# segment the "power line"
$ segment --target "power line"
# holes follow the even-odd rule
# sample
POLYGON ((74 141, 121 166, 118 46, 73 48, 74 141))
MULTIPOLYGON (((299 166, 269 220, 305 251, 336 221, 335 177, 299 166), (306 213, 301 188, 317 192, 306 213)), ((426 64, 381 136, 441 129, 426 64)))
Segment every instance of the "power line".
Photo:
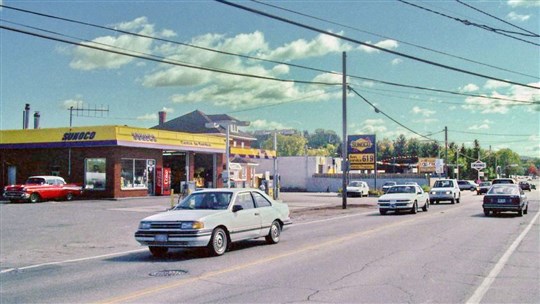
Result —
MULTIPOLYGON (((107 30, 123 34, 132 35, 138 37, 185 46, 231 56, 236 56, 242 58, 261 61, 276 64, 280 64, 313 71, 341 76, 341 73, 310 67, 284 62, 229 52, 214 49, 176 41, 168 39, 121 30, 81 21, 41 13, 17 8, 9 6, 0 5, 2 7, 30 14, 34 14, 40 16, 93 27, 107 30)), ((520 100, 501 97, 490 97, 482 95, 457 92, 445 90, 429 88, 418 86, 396 83, 358 76, 352 75, 347 75, 351 78, 354 78, 369 81, 395 86, 423 90, 432 91, 441 93, 489 99, 504 100, 529 104, 540 103, 540 101, 536 102, 532 102, 520 100)), ((11 23, 30 28, 74 39, 80 39, 55 32, 47 31, 42 29, 13 22, 5 21, 11 23)), ((120 48, 92 41, 92 43, 106 46, 123 50, 125 49, 120 48)), ((145 54, 145 55, 157 57, 157 56, 145 54)), ((134 51, 128 50, 131 52, 136 52, 134 51)))
POLYGON ((450 66, 403 53, 391 50, 344 36, 320 29, 315 27, 274 15, 258 10, 224 0, 214 0, 214 1, 231 6, 256 14, 283 22, 290 24, 313 31, 328 35, 340 39, 375 49, 380 51, 407 58, 416 61, 453 71, 488 79, 494 80, 505 83, 536 89, 540 89, 540 87, 525 84, 494 77, 450 66))
POLYGON ((386 39, 391 39, 396 41, 402 44, 411 46, 416 47, 420 49, 425 50, 439 54, 454 58, 484 66, 503 71, 535 79, 538 79, 538 76, 531 75, 519 72, 504 68, 499 67, 463 57, 451 54, 431 48, 426 47, 416 44, 397 39, 387 36, 367 31, 354 27, 322 18, 288 9, 278 6, 256 0, 250 0, 253 2, 288 12, 305 17, 316 20, 335 25, 356 31, 367 34, 386 39))
MULTIPOLYGON (((466 25, 474 26, 491 32, 511 38, 517 40, 530 44, 537 46, 540 46, 540 44, 536 43, 507 34, 509 31, 498 29, 485 25, 474 23, 464 19, 462 19, 445 14, 425 7, 415 4, 409 2, 404 0, 396 0, 403 3, 435 14, 441 16, 457 21, 466 25)), ((515 34, 515 31, 510 33, 515 34)))
POLYGON ((528 134, 529 135, 521 134, 507 134, 491 133, 487 133, 468 131, 461 131, 448 129, 449 133, 451 131, 456 133, 469 134, 479 135, 488 136, 499 136, 518 137, 529 137, 532 135, 528 134))
POLYGON ((516 32, 514 33, 530 37, 540 37, 540 35, 537 34, 533 32, 518 26, 504 20, 493 15, 483 11, 471 5, 459 0, 455 0, 456 2, 481 13, 486 15, 499 21, 518 29, 522 30, 524 33, 520 33, 516 32), (527 33, 529 34, 524 34, 527 33))
POLYGON ((167 64, 200 70, 204 71, 213 72, 237 76, 254 78, 258 79, 269 80, 287 83, 295 83, 332 86, 337 85, 341 85, 341 83, 336 83, 320 82, 297 80, 283 79, 258 75, 244 73, 234 72, 218 69, 182 63, 161 57, 147 54, 147 56, 139 55, 135 54, 135 52, 129 53, 104 48, 93 45, 76 42, 35 33, 0 25, 0 29, 3 29, 28 35, 64 43, 92 49, 116 54, 130 57, 167 64))

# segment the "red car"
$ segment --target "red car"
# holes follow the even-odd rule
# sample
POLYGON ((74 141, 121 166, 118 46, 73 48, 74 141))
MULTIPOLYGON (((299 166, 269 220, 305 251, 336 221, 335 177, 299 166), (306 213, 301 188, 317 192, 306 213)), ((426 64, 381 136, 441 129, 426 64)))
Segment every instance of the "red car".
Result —
POLYGON ((9 185, 4 188, 4 197, 12 202, 23 201, 34 203, 41 201, 63 199, 70 201, 74 197, 82 194, 82 187, 74 184, 67 184, 63 178, 56 176, 33 176, 28 178, 24 185, 9 185))

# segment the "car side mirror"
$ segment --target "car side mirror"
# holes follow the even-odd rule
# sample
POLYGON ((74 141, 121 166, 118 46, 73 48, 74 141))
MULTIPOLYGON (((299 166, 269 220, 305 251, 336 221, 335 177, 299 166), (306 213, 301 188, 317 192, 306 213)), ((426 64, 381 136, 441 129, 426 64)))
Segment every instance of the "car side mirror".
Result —
POLYGON ((232 210, 233 212, 237 212, 244 209, 241 205, 234 205, 232 210))
POLYGON ((421 194, 423 193, 419 191, 418 193, 417 191, 417 194, 421 194))

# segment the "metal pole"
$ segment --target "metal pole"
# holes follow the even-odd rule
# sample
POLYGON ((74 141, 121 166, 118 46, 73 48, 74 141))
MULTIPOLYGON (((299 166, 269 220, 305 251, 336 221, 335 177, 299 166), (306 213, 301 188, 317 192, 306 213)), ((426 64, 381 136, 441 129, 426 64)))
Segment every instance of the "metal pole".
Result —
POLYGON ((450 176, 448 170, 448 129, 446 125, 444 129, 445 135, 445 170, 446 178, 449 178, 450 176))
POLYGON ((230 142, 229 144, 230 136, 230 124, 225 124, 226 130, 226 163, 227 183, 227 188, 230 188, 230 166, 229 162, 230 154, 230 142))
POLYGON ((342 59, 343 72, 342 87, 342 129, 343 127, 342 159, 342 208, 345 209, 347 208, 347 174, 348 170, 347 155, 347 111, 346 105, 347 89, 346 60, 346 52, 343 52, 342 59))
POLYGON ((278 186, 277 167, 277 130, 275 130, 274 133, 274 150, 276 154, 275 158, 274 156, 273 167, 273 198, 276 199, 278 198, 278 186))

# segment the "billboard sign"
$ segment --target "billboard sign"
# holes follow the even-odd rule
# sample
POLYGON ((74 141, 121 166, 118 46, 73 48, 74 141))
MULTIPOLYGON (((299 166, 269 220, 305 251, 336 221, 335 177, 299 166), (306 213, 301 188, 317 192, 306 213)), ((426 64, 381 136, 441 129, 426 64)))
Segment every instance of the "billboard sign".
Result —
POLYGON ((418 172, 421 173, 435 173, 436 171, 436 159, 434 158, 418 158, 418 172))
POLYGON ((348 146, 348 156, 350 164, 350 170, 375 170, 376 152, 376 142, 375 135, 350 135, 347 140, 348 146))

